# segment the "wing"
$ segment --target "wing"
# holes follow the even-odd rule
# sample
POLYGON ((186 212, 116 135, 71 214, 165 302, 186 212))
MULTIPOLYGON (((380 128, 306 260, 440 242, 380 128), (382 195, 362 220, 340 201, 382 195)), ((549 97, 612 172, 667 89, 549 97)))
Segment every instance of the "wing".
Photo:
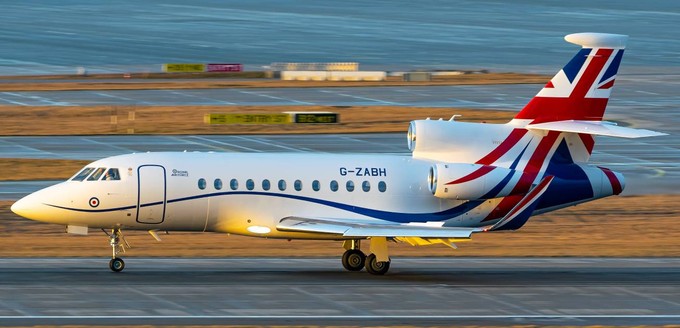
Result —
POLYGON ((333 234, 338 235, 338 237, 359 238, 376 237, 413 237, 436 238, 470 238, 471 233, 481 231, 479 228, 469 228, 437 227, 408 224, 398 224, 385 221, 345 221, 341 219, 315 218, 293 217, 285 217, 277 226, 277 230, 287 231, 333 234))
POLYGON ((330 234, 336 235, 340 238, 355 238, 360 239, 372 237, 389 237, 415 244, 448 243, 469 239, 473 233, 485 231, 514 230, 521 228, 528 220, 542 196, 548 188, 554 177, 546 176, 531 190, 502 218, 495 225, 485 228, 428 226, 420 224, 401 224, 384 221, 377 221, 324 218, 288 217, 282 219, 277 226, 277 230, 284 231, 330 234))

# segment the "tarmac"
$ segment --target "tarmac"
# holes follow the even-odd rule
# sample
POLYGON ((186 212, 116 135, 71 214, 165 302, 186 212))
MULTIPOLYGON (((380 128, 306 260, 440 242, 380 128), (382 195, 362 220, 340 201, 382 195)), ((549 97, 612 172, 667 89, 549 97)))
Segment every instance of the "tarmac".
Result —
POLYGON ((94 325, 169 324, 221 324, 390 325, 529 325, 653 325, 676 324, 680 321, 680 258, 394 258, 390 272, 385 276, 375 276, 362 272, 343 272, 339 258, 232 258, 228 259, 166 258, 127 258, 125 271, 118 273, 109 272, 106 258, 0 258, 0 325, 94 325))

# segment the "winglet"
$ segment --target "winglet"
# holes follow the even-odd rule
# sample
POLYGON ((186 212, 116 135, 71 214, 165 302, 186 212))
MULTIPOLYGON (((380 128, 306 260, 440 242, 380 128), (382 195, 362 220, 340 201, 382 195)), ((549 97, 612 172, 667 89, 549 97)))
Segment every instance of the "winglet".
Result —
POLYGON ((486 231, 516 230, 522 227, 528 220, 533 212, 541 197, 545 192, 554 178, 554 176, 546 176, 530 191, 500 220, 492 226, 483 230, 486 231))

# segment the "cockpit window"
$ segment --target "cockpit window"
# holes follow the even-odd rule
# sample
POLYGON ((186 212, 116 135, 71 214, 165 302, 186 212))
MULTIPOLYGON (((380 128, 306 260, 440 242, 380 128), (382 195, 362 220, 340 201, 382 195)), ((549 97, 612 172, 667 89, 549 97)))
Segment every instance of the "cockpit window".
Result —
POLYGON ((90 175, 87 179, 87 181, 95 181, 99 179, 102 175, 105 172, 106 168, 97 168, 92 175, 90 175))
POLYGON ((104 176, 103 180, 111 181, 116 180, 120 180, 120 176, 119 171, 117 168, 110 168, 106 173, 104 176))
POLYGON ((71 179, 73 181, 83 181, 94 169, 95 168, 87 167, 86 167, 71 179))

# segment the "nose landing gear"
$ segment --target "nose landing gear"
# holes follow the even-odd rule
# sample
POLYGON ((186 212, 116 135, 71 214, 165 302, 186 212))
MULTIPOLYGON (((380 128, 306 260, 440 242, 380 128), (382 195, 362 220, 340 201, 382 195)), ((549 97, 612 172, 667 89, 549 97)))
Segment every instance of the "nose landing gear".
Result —
MULTIPOLYGON (((126 248, 130 248, 130 246, 125 239, 120 229, 118 228, 113 228, 111 234, 106 233, 109 237, 109 242, 112 248, 112 258, 109 263, 109 267, 112 271, 116 272, 120 272, 124 269, 125 265, 123 259, 118 257, 118 253, 124 253, 126 248)), ((105 233, 107 232, 102 229, 105 233)))

